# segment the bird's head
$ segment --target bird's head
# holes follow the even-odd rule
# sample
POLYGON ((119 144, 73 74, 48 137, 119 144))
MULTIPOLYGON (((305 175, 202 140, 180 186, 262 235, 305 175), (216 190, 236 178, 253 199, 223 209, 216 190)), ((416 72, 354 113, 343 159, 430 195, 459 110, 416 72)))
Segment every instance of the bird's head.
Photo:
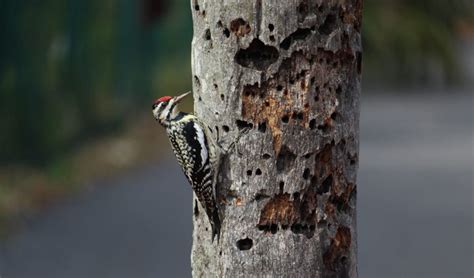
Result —
POLYGON ((152 107, 153 115, 162 125, 167 125, 168 122, 176 116, 177 112, 177 104, 191 92, 187 92, 175 97, 168 96, 164 96, 159 98, 155 100, 152 107))

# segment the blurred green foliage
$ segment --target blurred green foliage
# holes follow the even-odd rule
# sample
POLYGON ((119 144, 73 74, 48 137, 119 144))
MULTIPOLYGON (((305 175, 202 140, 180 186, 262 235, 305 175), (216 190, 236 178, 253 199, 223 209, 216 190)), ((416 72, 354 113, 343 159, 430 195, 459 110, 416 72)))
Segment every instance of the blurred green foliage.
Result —
POLYGON ((139 108, 148 107, 153 91, 161 89, 159 76, 165 64, 173 63, 174 76, 166 80, 168 87, 171 79, 180 80, 173 84, 181 90, 188 88, 190 42, 192 34, 190 11, 186 1, 176 2, 150 24, 143 14, 141 1, 111 0, 58 0, 24 1, 0 1, 0 74, 0 164, 18 162, 43 166, 47 160, 67 151, 91 136, 117 128, 128 118, 133 118, 139 108))
MULTIPOLYGON (((163 12, 150 22, 150 18, 144 18, 143 4, 151 1, 107 0, 53 0, 31 1, 1 0, 0 5, 0 92, 0 164, 15 162, 41 166, 95 135, 120 127, 128 119, 132 119, 141 111, 148 109, 149 102, 154 96, 184 91, 190 89, 190 51, 192 32, 191 13, 188 0, 167 1, 163 12)), ((434 63, 440 67, 449 79, 454 79, 457 69, 454 45, 456 39, 455 22, 472 15, 471 1, 394 0, 390 1, 366 0, 364 4, 363 34, 364 46, 364 69, 368 75, 381 80, 397 82, 401 80, 417 82, 426 78, 426 74, 434 63)))
POLYGON ((434 74, 443 79, 447 84, 461 81, 463 77, 459 71, 460 67, 456 51, 458 40, 457 25, 462 22, 473 24, 472 20, 474 13, 472 0, 455 0, 451 1, 433 0, 365 0, 364 4, 363 19, 364 73, 371 81, 377 80, 397 86, 407 86, 419 84, 424 85, 432 80, 434 74))

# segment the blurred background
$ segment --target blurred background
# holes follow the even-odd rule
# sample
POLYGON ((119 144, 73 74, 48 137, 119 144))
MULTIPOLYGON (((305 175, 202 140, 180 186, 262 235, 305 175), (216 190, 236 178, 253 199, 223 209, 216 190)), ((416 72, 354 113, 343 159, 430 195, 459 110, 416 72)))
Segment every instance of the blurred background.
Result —
MULTIPOLYGON (((28 1, 0 0, 0 176, 0 277, 190 277, 191 217, 191 192, 172 154, 167 140, 150 115, 151 101, 159 95, 183 92, 191 88, 190 50, 192 35, 192 21, 189 1, 143 0, 56 0, 28 1)), ((474 8, 471 0, 438 1, 428 0, 365 0, 364 4, 363 27, 363 82, 361 116, 361 142, 358 196, 359 277, 472 277, 473 253, 473 106, 474 76, 474 8)), ((192 111, 192 104, 189 100, 184 110, 192 111)))

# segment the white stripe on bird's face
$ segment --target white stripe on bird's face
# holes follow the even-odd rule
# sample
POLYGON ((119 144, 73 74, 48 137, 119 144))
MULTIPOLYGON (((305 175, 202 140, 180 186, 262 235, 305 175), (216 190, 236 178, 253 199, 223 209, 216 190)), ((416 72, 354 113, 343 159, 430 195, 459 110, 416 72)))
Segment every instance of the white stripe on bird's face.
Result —
POLYGON ((159 116, 163 103, 159 103, 159 104, 155 106, 152 112, 153 112, 153 117, 154 115, 155 119, 159 120, 159 116))
POLYGON ((166 104, 166 105, 163 110, 160 114, 160 119, 165 120, 167 119, 169 113, 171 113, 171 110, 170 112, 172 105, 173 107, 174 101, 172 98, 171 100, 169 100, 166 104))
POLYGON ((174 115, 170 115, 168 118, 169 113, 174 114, 176 112, 171 110, 174 104, 174 99, 171 99, 170 101, 164 102, 159 103, 153 110, 153 114, 154 116, 162 125, 167 126, 168 124, 168 120, 173 118, 174 115))

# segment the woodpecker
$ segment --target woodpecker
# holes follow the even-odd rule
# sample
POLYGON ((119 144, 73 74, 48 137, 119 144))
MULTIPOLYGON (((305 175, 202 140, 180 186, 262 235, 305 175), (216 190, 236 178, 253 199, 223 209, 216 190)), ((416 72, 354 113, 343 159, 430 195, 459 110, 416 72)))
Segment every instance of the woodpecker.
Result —
POLYGON ((215 184, 217 179, 218 165, 218 146, 210 128, 202 121, 192 114, 180 112, 177 107, 178 103, 191 92, 188 92, 175 97, 166 96, 156 99, 152 106, 153 114, 157 121, 165 128, 173 150, 182 169, 198 199, 205 210, 211 225, 212 231, 212 241, 214 241, 215 236, 220 234, 220 222, 215 195, 215 184))

